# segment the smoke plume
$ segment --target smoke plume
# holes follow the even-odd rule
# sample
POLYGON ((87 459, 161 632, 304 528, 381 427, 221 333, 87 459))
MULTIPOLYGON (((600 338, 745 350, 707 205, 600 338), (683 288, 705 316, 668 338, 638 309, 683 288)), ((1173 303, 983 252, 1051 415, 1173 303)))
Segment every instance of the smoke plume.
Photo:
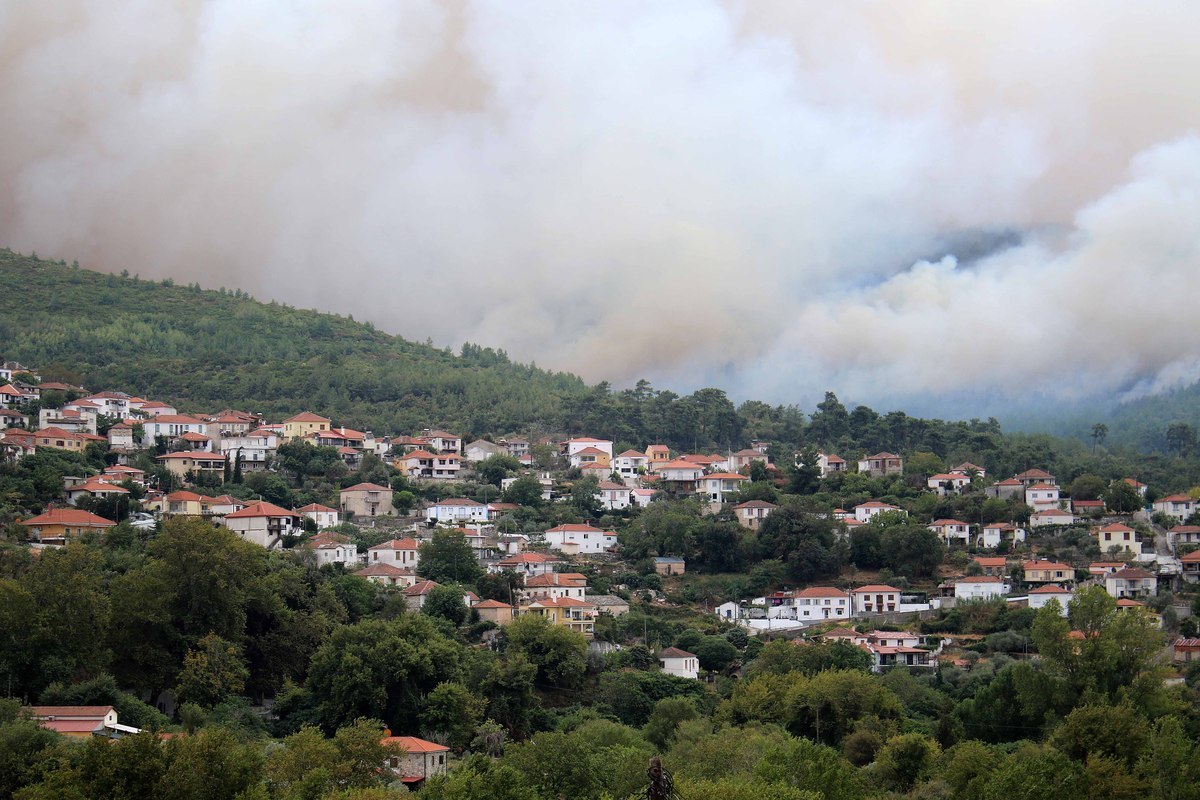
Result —
POLYGON ((1200 6, 1181 1, 1142 6, 1092 0, 993 3, 611 2, 220 0, 25 3, 0 1, 0 244, 97 268, 234 288, 304 307, 348 313, 409 338, 454 345, 467 340, 505 348, 516 358, 623 384, 641 376, 682 389, 716 383, 736 396, 808 402, 827 386, 863 401, 969 392, 1013 398, 1032 393, 1069 400, 1098 395, 1153 393, 1200 377, 1200 318, 1191 308, 1200 285, 1200 48, 1193 47, 1200 6))

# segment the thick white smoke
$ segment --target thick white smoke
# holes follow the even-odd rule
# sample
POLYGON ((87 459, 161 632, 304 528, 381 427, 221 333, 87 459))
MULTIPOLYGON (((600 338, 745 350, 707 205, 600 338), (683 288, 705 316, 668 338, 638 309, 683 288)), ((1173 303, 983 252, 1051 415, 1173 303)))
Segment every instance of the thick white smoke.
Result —
POLYGON ((1136 8, 1117 2, 924 3, 494 2, 198 0, 0 2, 0 244, 101 268, 237 288, 301 306, 350 313, 410 338, 500 345, 519 358, 621 383, 642 376, 681 388, 714 381, 736 395, 800 401, 830 386, 863 401, 967 391, 1014 397, 1031 392, 1066 398, 1113 392, 1148 393, 1196 378, 1198 318, 1187 308, 1200 280, 1200 126, 1200 51, 1191 44, 1200 6, 1182 1, 1136 8), (1023 241, 968 263, 954 250, 977 234, 1016 230, 1023 241))

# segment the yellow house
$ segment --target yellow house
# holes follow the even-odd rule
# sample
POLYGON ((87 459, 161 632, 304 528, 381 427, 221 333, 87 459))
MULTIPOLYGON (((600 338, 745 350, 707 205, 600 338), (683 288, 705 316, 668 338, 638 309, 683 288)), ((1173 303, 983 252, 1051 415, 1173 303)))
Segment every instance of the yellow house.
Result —
POLYGON ((597 612, 595 605, 589 602, 567 597, 541 598, 521 606, 521 613, 536 614, 548 620, 552 624, 561 625, 591 638, 594 632, 594 622, 597 612))
POLYGON ((104 531, 113 526, 114 522, 82 510, 71 508, 52 508, 41 514, 23 521, 21 524, 28 528, 32 536, 40 541, 55 540, 65 541, 70 538, 76 537, 88 531, 104 531))
POLYGON ((36 432, 34 443, 37 448, 47 448, 62 449, 74 452, 82 452, 86 447, 88 440, 74 432, 67 431, 56 427, 49 427, 36 432))
POLYGON ((325 432, 331 430, 331 420, 309 412, 303 412, 283 421, 283 428, 284 438, 289 439, 305 438, 321 432, 325 432))
POLYGON ((206 472, 216 473, 224 471, 225 461, 225 454, 216 454, 199 451, 186 451, 165 454, 157 458, 174 477, 183 478, 189 473, 201 473, 206 472))
POLYGON ((491 622, 500 627, 511 623, 514 618, 515 610, 513 606, 496 600, 489 599, 476 604, 472 607, 477 610, 481 620, 491 622))

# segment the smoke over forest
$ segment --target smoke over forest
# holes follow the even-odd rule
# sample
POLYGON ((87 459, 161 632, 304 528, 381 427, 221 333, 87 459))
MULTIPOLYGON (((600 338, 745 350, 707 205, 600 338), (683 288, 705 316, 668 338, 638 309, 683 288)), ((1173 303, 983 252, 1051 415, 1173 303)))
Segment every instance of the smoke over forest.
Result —
POLYGON ((860 401, 969 392, 1014 399, 1030 393, 1068 400, 1153 393, 1200 378, 1200 314, 1200 104, 1200 6, 1193 3, 1042 2, 973 3, 459 2, 196 0, 62 3, 0 2, 0 245, 102 269, 240 289, 295 305, 351 314, 409 338, 456 346, 467 340, 507 349, 512 357, 621 384, 643 376, 679 389, 718 384, 736 396, 811 403, 828 386, 860 401))

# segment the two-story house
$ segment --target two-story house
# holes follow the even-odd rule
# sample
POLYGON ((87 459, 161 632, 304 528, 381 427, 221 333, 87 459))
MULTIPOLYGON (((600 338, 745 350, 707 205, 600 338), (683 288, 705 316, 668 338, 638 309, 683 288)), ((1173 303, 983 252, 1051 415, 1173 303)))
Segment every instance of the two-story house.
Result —
POLYGON ((392 491, 389 487, 367 482, 355 485, 341 490, 340 495, 340 506, 343 513, 356 517, 392 516, 395 512, 392 503, 392 491))

